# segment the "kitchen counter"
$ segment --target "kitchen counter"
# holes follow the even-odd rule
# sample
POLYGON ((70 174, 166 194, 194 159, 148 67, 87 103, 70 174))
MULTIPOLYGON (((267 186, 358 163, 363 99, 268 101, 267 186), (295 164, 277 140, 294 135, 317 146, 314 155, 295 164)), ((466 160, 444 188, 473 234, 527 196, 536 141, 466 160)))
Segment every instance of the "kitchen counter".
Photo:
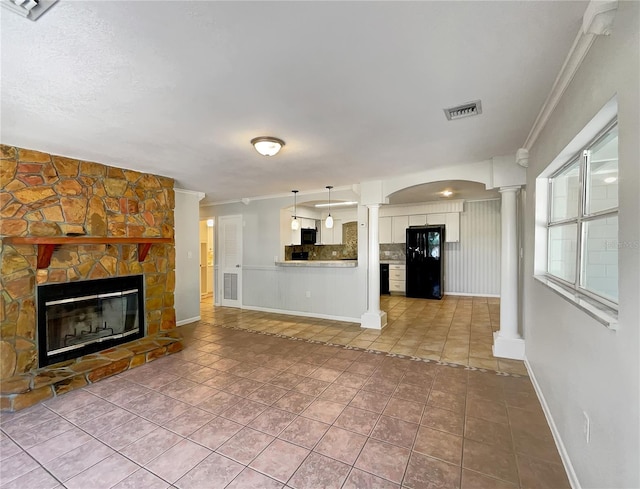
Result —
POLYGON ((390 260, 380 259, 380 263, 383 264, 406 265, 406 261, 404 260, 390 260))
POLYGON ((331 268, 355 268, 358 264, 358 260, 288 260, 286 261, 276 261, 274 265, 284 267, 308 267, 331 268))

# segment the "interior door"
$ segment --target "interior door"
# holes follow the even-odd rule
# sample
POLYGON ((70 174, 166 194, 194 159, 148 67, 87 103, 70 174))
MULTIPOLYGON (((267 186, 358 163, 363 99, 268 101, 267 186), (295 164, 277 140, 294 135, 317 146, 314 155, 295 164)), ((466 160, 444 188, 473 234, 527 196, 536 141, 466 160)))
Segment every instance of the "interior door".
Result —
POLYGON ((220 297, 222 306, 235 307, 241 307, 242 303, 242 216, 221 216, 219 220, 220 256, 221 285, 220 297))

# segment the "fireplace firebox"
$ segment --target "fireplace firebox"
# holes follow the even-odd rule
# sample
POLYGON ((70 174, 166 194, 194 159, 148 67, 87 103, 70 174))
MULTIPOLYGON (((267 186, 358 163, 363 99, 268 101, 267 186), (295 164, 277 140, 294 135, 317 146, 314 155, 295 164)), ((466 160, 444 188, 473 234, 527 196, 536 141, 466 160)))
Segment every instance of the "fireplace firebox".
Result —
POLYGON ((144 336, 144 302, 143 275, 130 276, 37 286, 37 295, 39 363, 40 367, 103 350, 144 336))

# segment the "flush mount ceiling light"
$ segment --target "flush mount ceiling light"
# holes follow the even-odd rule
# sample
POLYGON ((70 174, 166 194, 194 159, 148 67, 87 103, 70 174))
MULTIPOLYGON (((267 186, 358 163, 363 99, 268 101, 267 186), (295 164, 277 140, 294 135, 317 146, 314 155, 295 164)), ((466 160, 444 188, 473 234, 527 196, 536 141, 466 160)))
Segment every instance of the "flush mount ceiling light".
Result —
POLYGON ((445 197, 449 197, 453 195, 453 192, 449 190, 446 190, 442 192, 442 195, 445 197))
POLYGON ((291 190, 294 195, 294 213, 293 218, 291 222, 291 229, 295 231, 299 229, 300 226, 298 221, 297 220, 297 202, 296 198, 297 196, 298 190, 291 190))
POLYGON ((333 219, 330 213, 331 203, 331 190, 334 186, 326 186, 329 192, 328 204, 329 212, 327 219, 326 217, 325 225, 327 229, 329 229, 333 228, 333 219))
POLYGON ((618 179, 615 177, 608 177, 604 179, 605 184, 606 183, 613 183, 618 179))
POLYGON ((255 148, 258 153, 264 156, 273 156, 277 154, 285 144, 283 140, 273 137, 266 137, 257 137, 251 140, 251 143, 255 148))

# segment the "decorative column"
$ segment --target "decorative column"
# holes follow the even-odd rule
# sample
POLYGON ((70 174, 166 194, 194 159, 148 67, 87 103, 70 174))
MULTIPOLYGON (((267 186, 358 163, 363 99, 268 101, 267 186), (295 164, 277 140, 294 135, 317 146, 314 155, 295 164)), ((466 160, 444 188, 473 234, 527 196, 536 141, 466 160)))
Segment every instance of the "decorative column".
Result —
POLYGON ((501 274, 500 297, 500 330, 494 333, 493 355, 497 357, 523 360, 525 343, 518 331, 518 252, 517 235, 516 196, 520 186, 500 187, 501 199, 501 274))
POLYGON ((380 272, 379 249, 379 204, 371 204, 366 206, 368 207, 368 309, 361 317, 361 328, 380 329, 387 325, 387 314, 380 310, 380 272))

